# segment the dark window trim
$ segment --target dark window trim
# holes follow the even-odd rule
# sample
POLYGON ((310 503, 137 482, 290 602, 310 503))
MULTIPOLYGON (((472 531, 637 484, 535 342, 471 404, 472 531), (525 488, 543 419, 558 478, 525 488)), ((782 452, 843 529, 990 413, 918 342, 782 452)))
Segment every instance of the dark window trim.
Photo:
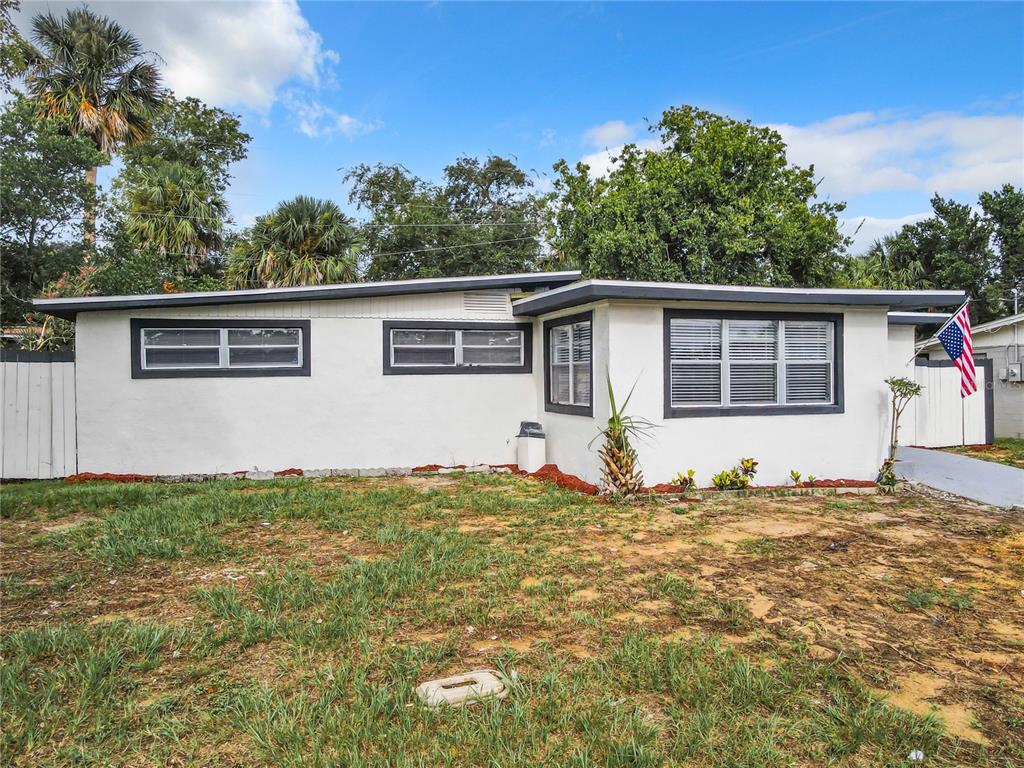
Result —
POLYGON ((533 328, 531 323, 452 321, 383 321, 383 375, 455 375, 478 374, 515 374, 532 373, 532 356, 533 328), (395 366, 391 364, 391 333, 393 329, 407 330, 432 329, 457 330, 520 330, 523 334, 523 364, 516 366, 395 366))
MULTIPOLYGON (((985 372, 985 401, 986 443, 991 444, 995 441, 994 406, 994 360, 989 358, 982 358, 975 354, 974 359, 975 366, 983 368, 985 372)), ((917 357, 914 362, 916 367, 939 368, 948 368, 955 367, 955 363, 951 360, 939 360, 917 357)))
POLYGON ((247 378, 297 376, 309 377, 311 373, 310 348, 310 321, 285 319, 272 320, 222 319, 160 319, 134 318, 130 320, 131 332, 131 374, 133 379, 194 378, 247 378), (302 330, 302 366, 295 368, 173 369, 142 369, 141 330, 156 328, 297 328, 302 330))
POLYGON ((724 417, 743 416, 836 414, 845 412, 843 367, 844 355, 844 316, 840 313, 804 313, 796 312, 695 310, 665 309, 663 321, 663 381, 664 419, 699 417, 724 417), (830 321, 834 323, 833 356, 833 367, 835 403, 826 405, 709 406, 705 407, 672 407, 671 398, 670 321, 675 318, 830 321))
POLYGON ((593 310, 564 316, 544 321, 542 328, 544 356, 544 395, 545 411, 570 415, 593 416, 594 384, 593 370, 594 348, 594 333, 593 310), (551 402, 550 385, 550 358, 551 354, 550 343, 550 328, 575 323, 589 321, 591 325, 591 352, 589 364, 590 380, 589 405, 570 405, 551 402))

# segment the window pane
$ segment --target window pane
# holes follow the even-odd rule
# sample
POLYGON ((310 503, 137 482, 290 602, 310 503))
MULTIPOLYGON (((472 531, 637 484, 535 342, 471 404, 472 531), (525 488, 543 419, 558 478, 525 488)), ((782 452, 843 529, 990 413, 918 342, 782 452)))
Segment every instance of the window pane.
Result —
POLYGON ((729 356, 730 360, 775 360, 777 356, 777 337, 775 321, 745 320, 729 320, 728 325, 729 356))
POLYGON ((259 329, 228 329, 228 345, 233 346, 285 345, 299 345, 301 334, 300 329, 272 328, 263 328, 259 329))
POLYGON ((670 360, 721 360, 721 320, 684 319, 671 319, 670 324, 670 360))
POLYGON ((569 363, 570 350, 569 343, 570 335, 569 326, 560 326, 550 329, 551 362, 555 364, 569 363))
POLYGON ((797 364, 789 363, 786 367, 786 400, 790 403, 831 403, 831 366, 827 363, 805 363, 797 364))
POLYGON ((151 346, 218 346, 220 342, 220 330, 216 328, 210 329, 144 329, 144 345, 151 346))
POLYGON ((455 330, 438 330, 420 329, 418 330, 392 330, 392 341, 393 345, 422 345, 455 346, 455 330))
POLYGON ((463 362, 468 365, 521 365, 520 347, 464 347, 463 352, 463 362))
POLYGON ((730 385, 729 389, 730 403, 734 405, 753 404, 772 404, 776 402, 776 366, 772 364, 731 364, 730 369, 730 385))
POLYGON ((721 405, 721 364, 686 364, 672 362, 671 367, 671 402, 673 406, 721 405))
POLYGON ((412 366, 421 365, 455 365, 455 352, 454 347, 449 348, 411 347, 392 347, 393 355, 395 365, 407 365, 412 366))
POLYGON ((465 330, 462 334, 462 342, 464 346, 492 346, 519 347, 522 342, 522 332, 513 330, 509 331, 465 330))
POLYGON ((587 322, 577 323, 572 326, 572 359, 574 363, 579 362, 589 362, 591 358, 591 325, 589 321, 587 322))
POLYGON ((219 366, 219 348, 163 348, 158 347, 145 349, 145 368, 203 368, 219 366))
POLYGON ((579 405, 590 405, 590 396, 591 380, 589 367, 585 365, 574 366, 573 373, 573 379, 574 404, 579 405))
POLYGON ((550 398, 552 403, 566 404, 570 403, 569 365, 554 365, 551 369, 551 389, 550 398))
POLYGON ((242 346, 229 349, 229 366, 234 367, 244 367, 263 366, 272 367, 299 366, 299 352, 297 347, 250 347, 242 346))
POLYGON ((833 324, 829 322, 786 321, 784 325, 785 349, 786 359, 815 360, 830 360, 832 353, 833 324))

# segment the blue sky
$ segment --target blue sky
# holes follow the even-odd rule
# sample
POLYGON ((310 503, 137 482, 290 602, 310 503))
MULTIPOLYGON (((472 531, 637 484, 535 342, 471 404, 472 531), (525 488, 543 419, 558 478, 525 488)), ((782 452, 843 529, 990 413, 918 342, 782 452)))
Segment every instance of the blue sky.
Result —
MULTIPOLYGON (((236 218, 244 224, 287 197, 303 193, 345 200, 341 169, 363 162, 399 163, 430 179, 458 155, 512 154, 546 186, 554 160, 587 158, 597 173, 623 142, 649 139, 643 122, 671 105, 691 104, 780 129, 790 146, 791 160, 816 166, 824 196, 847 201, 848 233, 863 222, 857 245, 924 214, 933 191, 968 201, 1005 181, 1024 184, 1024 5, 1017 3, 721 3, 717 4, 475 3, 267 3, 238 0, 234 2, 94 3, 93 7, 124 22, 164 59, 168 80, 178 93, 193 95, 240 113, 253 139, 248 160, 238 166, 229 197, 236 218)), ((45 7, 60 9, 59 3, 24 3, 22 18, 45 7)))

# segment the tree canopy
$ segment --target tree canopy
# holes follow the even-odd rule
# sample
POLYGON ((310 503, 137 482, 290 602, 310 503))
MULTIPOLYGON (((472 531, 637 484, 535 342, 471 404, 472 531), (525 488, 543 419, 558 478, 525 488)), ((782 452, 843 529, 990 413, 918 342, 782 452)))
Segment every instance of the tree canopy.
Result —
POLYGON ((352 184, 348 200, 370 216, 361 226, 366 278, 380 280, 525 272, 540 269, 543 259, 541 239, 546 198, 538 194, 530 177, 510 159, 492 156, 482 160, 463 156, 444 168, 442 183, 434 184, 423 180, 399 165, 358 165, 344 176, 352 184))
POLYGON ((847 241, 839 231, 838 215, 844 204, 817 200, 813 167, 801 168, 787 162, 784 141, 776 131, 685 106, 667 110, 651 129, 658 139, 658 149, 644 150, 628 144, 616 158, 608 175, 595 177, 583 162, 571 168, 564 160, 556 164, 558 196, 553 245, 558 257, 581 268, 587 277, 710 283, 793 286, 828 285, 842 261, 847 241))

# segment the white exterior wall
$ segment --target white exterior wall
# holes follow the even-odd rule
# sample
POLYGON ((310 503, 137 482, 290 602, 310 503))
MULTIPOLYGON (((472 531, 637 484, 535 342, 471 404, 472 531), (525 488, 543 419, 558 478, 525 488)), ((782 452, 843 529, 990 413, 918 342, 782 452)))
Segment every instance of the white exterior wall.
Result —
MULTIPOLYGON (((915 356, 916 325, 888 325, 888 371, 886 376, 900 377, 915 381, 919 375, 914 362, 915 356)), ((916 397, 907 406, 900 420, 899 445, 911 446, 920 445, 917 428, 918 420, 916 397)), ((891 414, 891 406, 887 406, 891 414)), ((885 438, 888 440, 888 431, 885 438)))
MULTIPOLYGON (((605 380, 607 369, 620 399, 638 382, 627 412, 659 425, 648 440, 636 444, 647 485, 668 481, 678 472, 694 467, 699 485, 709 485, 713 474, 736 465, 741 457, 752 457, 760 462, 756 482, 763 485, 787 483, 791 468, 820 478, 875 479, 887 444, 887 397, 883 380, 893 372, 888 347, 888 326, 885 308, 844 308, 813 306, 786 306, 784 311, 844 312, 844 414, 771 415, 664 419, 663 312, 665 308, 709 308, 709 304, 610 301, 595 309, 595 418, 541 413, 548 434, 549 458, 564 470, 596 483, 599 477, 596 453, 586 452, 586 446, 608 414, 605 380)), ((766 311, 766 305, 716 303, 713 308, 766 311)))
POLYGON ((514 463, 519 421, 535 419, 537 390, 531 374, 382 375, 382 319, 513 320, 507 297, 503 309, 470 311, 460 292, 415 296, 290 303, 81 313, 77 326, 79 471, 161 474, 226 472, 247 469, 409 467, 424 464, 514 463), (311 318, 311 375, 307 377, 131 379, 130 322, 131 317, 172 318, 311 318))

